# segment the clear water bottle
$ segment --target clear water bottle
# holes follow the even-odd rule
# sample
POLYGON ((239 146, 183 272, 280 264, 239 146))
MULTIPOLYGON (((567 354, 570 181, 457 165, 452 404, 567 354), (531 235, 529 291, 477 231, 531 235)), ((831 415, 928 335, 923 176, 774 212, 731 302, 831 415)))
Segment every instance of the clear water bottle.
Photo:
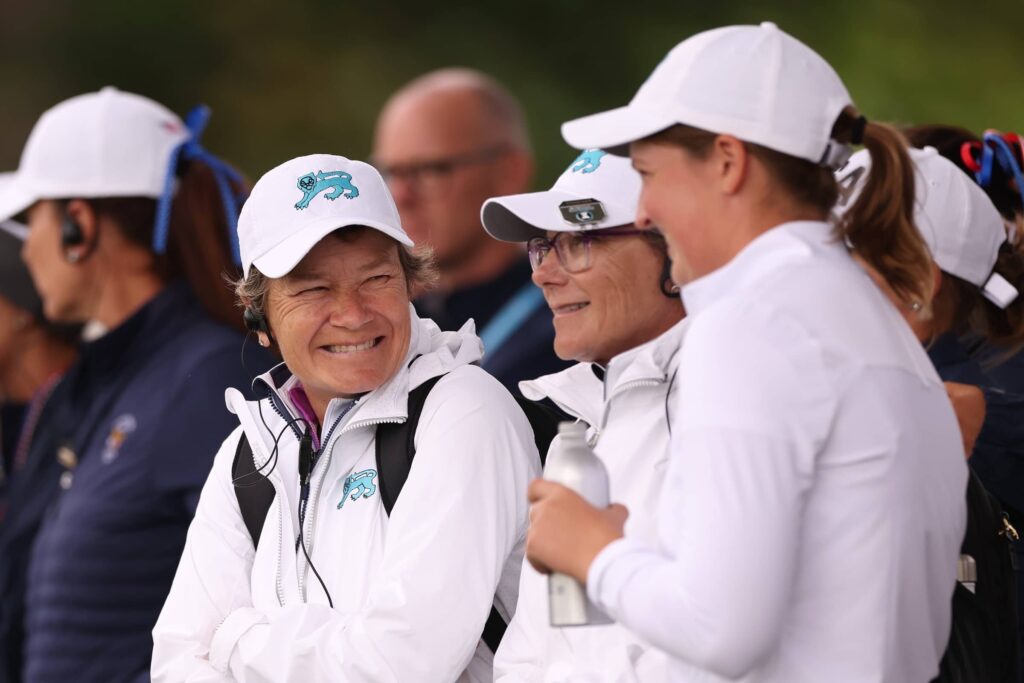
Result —
MULTIPOLYGON (((561 484, 575 491, 591 504, 603 508, 609 505, 609 482, 607 470, 588 445, 586 439, 586 424, 579 422, 562 422, 559 426, 558 438, 549 450, 544 471, 544 479, 561 484)), ((588 600, 584 585, 564 574, 553 573, 548 576, 550 625, 557 627, 606 624, 612 621, 588 600)))

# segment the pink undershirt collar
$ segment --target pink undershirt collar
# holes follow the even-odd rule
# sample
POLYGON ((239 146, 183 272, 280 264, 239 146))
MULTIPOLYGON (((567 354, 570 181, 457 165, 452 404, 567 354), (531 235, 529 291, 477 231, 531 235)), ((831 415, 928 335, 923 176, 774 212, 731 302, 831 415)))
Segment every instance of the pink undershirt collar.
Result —
POLYGON ((318 419, 309 399, 301 384, 298 384, 287 392, 290 399, 302 418, 307 422, 311 431, 312 441, 314 449, 319 450, 320 446, 319 441, 319 431, 320 427, 318 419))

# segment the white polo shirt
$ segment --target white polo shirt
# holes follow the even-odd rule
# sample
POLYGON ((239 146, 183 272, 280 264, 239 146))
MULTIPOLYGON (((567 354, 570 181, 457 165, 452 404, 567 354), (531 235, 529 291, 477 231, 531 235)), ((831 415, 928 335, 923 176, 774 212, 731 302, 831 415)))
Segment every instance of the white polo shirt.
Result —
POLYGON ((672 457, 660 509, 659 543, 653 546, 627 537, 610 545, 594 561, 587 580, 590 597, 617 620, 675 658, 674 680, 733 680, 790 683, 830 681, 911 683, 931 680, 948 641, 956 562, 965 528, 966 467, 958 425, 940 379, 906 323, 851 258, 825 222, 793 222, 766 231, 724 267, 684 287, 683 296, 692 324, 680 358, 678 411, 673 424, 672 457))

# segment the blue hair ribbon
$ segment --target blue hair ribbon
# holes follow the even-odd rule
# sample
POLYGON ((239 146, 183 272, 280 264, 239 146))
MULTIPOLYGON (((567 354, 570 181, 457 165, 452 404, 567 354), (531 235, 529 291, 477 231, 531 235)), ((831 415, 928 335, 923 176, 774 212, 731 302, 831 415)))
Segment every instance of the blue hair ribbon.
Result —
POLYGON ((205 164, 212 172, 220 193, 234 262, 239 265, 241 261, 237 232, 237 221, 241 203, 245 200, 244 193, 236 193, 232 188, 231 183, 242 184, 241 175, 223 161, 202 147, 200 139, 210 118, 210 109, 204 105, 198 105, 189 112, 183 121, 190 135, 171 152, 163 191, 157 205, 152 247, 157 254, 166 253, 168 241, 174 182, 176 177, 176 170, 180 160, 199 161, 205 164))
MULTIPOLYGON (((983 135, 982 154, 978 171, 974 174, 979 185, 986 187, 991 184, 993 167, 994 163, 998 163, 1005 173, 1015 181, 1017 193, 1024 205, 1024 174, 1017 156, 1004 135, 990 130, 983 135)), ((1018 146, 1021 144, 1018 138, 1011 133, 1011 137, 1016 139, 1018 146)))

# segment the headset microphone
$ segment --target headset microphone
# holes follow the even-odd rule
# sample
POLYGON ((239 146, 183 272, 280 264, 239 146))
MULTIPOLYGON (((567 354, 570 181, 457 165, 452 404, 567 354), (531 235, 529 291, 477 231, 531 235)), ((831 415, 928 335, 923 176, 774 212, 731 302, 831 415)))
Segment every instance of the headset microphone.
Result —
POLYGON ((304 486, 308 484, 312 465, 313 448, 312 443, 312 438, 308 426, 307 429, 301 436, 299 442, 298 467, 299 470, 300 484, 304 486))
POLYGON ((254 333, 264 333, 270 342, 273 342, 273 337, 271 334, 270 329, 265 316, 250 307, 245 307, 243 314, 243 321, 247 330, 254 333))

